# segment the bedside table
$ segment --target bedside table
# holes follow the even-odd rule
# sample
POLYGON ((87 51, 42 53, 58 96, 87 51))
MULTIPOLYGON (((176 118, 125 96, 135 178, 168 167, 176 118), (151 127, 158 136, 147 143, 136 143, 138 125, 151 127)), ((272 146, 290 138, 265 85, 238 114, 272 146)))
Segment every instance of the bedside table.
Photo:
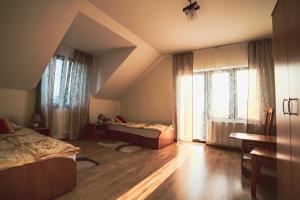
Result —
POLYGON ((85 133, 85 138, 88 139, 96 140, 99 139, 104 139, 108 138, 107 125, 108 124, 96 124, 90 123, 89 125, 88 123, 85 133))
POLYGON ((51 133, 50 128, 42 127, 35 127, 33 128, 32 129, 39 133, 44 135, 50 137, 50 131, 51 133))

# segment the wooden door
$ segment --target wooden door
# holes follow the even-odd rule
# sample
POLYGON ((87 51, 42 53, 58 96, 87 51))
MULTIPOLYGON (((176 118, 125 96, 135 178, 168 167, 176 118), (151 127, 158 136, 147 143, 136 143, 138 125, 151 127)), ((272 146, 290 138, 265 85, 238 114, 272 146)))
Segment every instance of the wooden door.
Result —
POLYGON ((291 141, 292 163, 292 199, 300 199, 300 119, 299 110, 300 88, 300 0, 287 0, 287 8, 286 16, 287 20, 287 29, 288 51, 288 62, 289 72, 290 86, 291 124, 291 141))
POLYGON ((285 199, 287 200, 291 199, 291 163, 290 130, 290 117, 288 114, 284 114, 283 110, 283 106, 285 106, 285 112, 288 112, 288 101, 285 101, 285 105, 283 105, 285 99, 289 99, 289 72, 287 62, 287 52, 286 19, 286 4, 285 0, 279 0, 277 4, 273 13, 273 50, 275 69, 275 76, 276 98, 276 111, 277 133, 277 142, 278 162, 277 166, 278 180, 278 199, 285 199))

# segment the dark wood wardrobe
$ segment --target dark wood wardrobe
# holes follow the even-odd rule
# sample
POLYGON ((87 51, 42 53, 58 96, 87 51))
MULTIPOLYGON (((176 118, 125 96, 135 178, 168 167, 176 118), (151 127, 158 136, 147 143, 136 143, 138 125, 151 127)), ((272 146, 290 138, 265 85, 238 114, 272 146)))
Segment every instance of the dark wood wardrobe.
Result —
POLYGON ((294 199, 292 200, 300 199, 300 117, 299 113, 300 85, 300 0, 278 0, 276 7, 274 9, 272 17, 273 19, 273 48, 275 68, 276 96, 276 109, 277 131, 277 152, 278 162, 277 166, 278 176, 278 199, 283 200, 294 199))

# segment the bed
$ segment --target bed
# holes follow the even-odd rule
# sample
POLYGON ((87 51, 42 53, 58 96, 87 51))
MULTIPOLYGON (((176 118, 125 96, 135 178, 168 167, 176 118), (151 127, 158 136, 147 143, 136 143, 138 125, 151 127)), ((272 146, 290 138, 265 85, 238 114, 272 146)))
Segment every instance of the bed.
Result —
POLYGON ((72 145, 40 134, 31 129, 23 128, 12 133, 6 134, 0 134, 0 199, 51 199, 73 189, 76 185, 76 155, 80 150, 79 148, 72 145))
POLYGON ((133 122, 121 123, 114 122, 107 125, 108 138, 113 139, 124 141, 134 144, 148 147, 156 149, 159 149, 168 145, 174 143, 174 127, 160 124, 155 124, 137 123, 133 122))

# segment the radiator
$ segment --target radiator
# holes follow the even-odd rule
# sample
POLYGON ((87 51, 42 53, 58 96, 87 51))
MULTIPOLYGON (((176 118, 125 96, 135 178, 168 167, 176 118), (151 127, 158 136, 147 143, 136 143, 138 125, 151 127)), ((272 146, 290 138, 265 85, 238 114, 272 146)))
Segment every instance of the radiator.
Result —
POLYGON ((209 123, 208 130, 207 139, 206 143, 209 144, 219 145, 223 146, 232 147, 236 147, 240 148, 242 143, 238 140, 229 138, 229 135, 233 132, 246 132, 247 128, 247 124, 246 123, 236 122, 230 122, 214 121, 210 121, 209 123))

